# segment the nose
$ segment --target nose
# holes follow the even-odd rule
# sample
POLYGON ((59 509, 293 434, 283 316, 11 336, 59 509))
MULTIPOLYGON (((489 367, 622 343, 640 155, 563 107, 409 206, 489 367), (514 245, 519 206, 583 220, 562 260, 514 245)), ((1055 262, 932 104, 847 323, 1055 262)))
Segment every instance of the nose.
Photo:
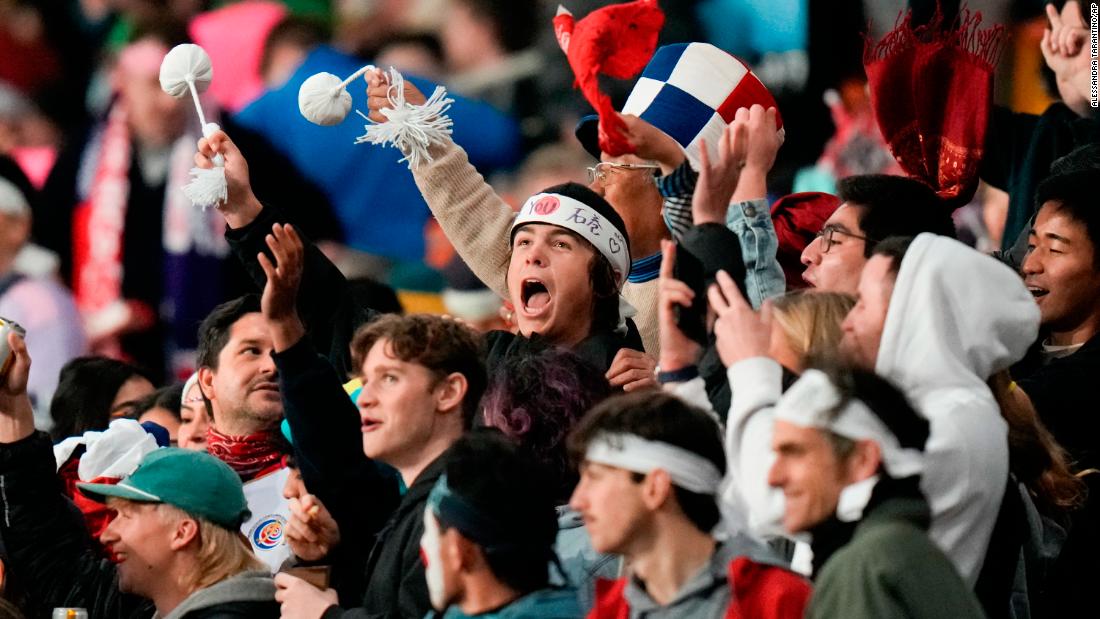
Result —
POLYGON ((570 508, 576 511, 582 511, 586 508, 588 503, 584 494, 585 483, 583 479, 582 479, 575 488, 570 498, 569 503, 570 508))
POLYGON ((593 191, 602 197, 605 192, 604 187, 602 182, 597 178, 588 184, 588 187, 593 191))
POLYGON ((777 458, 773 463, 768 472, 767 481, 770 487, 781 488, 785 482, 785 475, 781 465, 781 460, 777 458))
POLYGON ((268 351, 268 354, 262 356, 260 371, 263 374, 269 375, 273 380, 277 375, 277 370, 272 352, 274 351, 268 351))
POLYGON ((1025 256, 1021 268, 1021 272, 1026 276, 1040 273, 1044 270, 1043 267, 1042 260, 1037 256, 1038 252, 1031 250, 1025 256))
POLYGON ((356 402, 357 406, 361 409, 369 408, 375 404, 377 400, 373 395, 368 385, 368 383, 364 382, 356 402))
POLYGON ((117 513, 104 529, 100 536, 100 541, 103 545, 108 546, 120 540, 120 537, 115 529, 117 520, 117 513))
POLYGON ((801 263, 808 266, 819 264, 821 258, 822 238, 818 236, 813 239, 805 248, 801 254, 800 259, 801 263))
POLYGON ((544 247, 541 241, 534 241, 525 254, 524 258, 527 265, 546 266, 546 260, 544 252, 544 247))

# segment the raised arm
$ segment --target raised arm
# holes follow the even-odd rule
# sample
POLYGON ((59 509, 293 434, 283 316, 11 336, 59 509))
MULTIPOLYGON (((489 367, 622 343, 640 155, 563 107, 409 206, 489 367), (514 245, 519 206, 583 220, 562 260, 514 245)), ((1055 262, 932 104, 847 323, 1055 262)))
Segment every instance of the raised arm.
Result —
MULTIPOLYGON (((458 253, 482 282, 504 298, 509 298, 505 280, 509 254, 509 232, 515 213, 494 191, 468 159, 466 152, 449 139, 443 144, 434 145, 430 151, 432 161, 424 163, 413 171, 415 181, 429 207, 458 253)), ((367 73, 370 118, 378 122, 386 121, 380 110, 390 106, 388 95, 390 86, 379 71, 367 73)), ((408 81, 404 81, 405 95, 407 103, 416 105, 425 102, 425 96, 408 81)))
POLYGON ((63 495, 49 438, 44 432, 35 432, 32 412, 26 388, 30 367, 30 358, 21 337, 9 333, 7 343, 11 348, 14 360, 6 374, 0 378, 0 489, 0 536, 4 541, 11 571, 18 574, 34 600, 44 608, 73 606, 86 608, 95 617, 127 617, 144 610, 149 617, 153 611, 151 603, 138 597, 123 595, 117 590, 115 568, 109 561, 98 557, 79 512, 63 495))

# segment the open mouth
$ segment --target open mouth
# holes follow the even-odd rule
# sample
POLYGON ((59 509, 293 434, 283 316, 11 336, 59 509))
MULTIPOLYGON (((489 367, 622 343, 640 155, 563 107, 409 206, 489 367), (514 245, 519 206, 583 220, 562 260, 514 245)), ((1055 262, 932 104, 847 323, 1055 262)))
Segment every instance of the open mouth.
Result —
POLYGON ((539 314, 548 307, 551 301, 551 296, 546 285, 540 280, 533 278, 529 278, 523 281, 521 289, 521 300, 524 310, 529 314, 539 314))
POLYGON ((361 425, 361 432, 366 433, 372 432, 378 429, 382 424, 382 422, 378 420, 369 418, 363 418, 361 425))
POLYGON ((1049 294, 1049 290, 1037 286, 1029 285, 1027 287, 1028 291, 1032 294, 1032 296, 1038 299, 1049 294))

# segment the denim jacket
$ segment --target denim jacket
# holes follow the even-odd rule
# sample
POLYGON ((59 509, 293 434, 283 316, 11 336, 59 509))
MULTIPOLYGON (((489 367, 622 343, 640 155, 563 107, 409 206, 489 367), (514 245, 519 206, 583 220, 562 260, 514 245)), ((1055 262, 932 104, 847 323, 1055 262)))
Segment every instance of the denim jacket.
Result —
MULTIPOLYGON (((742 258, 746 268, 745 286, 751 305, 758 310, 765 300, 785 293, 785 278, 781 267, 776 258, 778 241, 771 217, 767 198, 732 203, 727 213, 727 227, 737 235, 741 246, 742 258)), ((665 198, 664 219, 675 240, 679 242, 692 223, 691 202, 698 175, 687 161, 668 175, 658 179, 658 187, 665 198)))

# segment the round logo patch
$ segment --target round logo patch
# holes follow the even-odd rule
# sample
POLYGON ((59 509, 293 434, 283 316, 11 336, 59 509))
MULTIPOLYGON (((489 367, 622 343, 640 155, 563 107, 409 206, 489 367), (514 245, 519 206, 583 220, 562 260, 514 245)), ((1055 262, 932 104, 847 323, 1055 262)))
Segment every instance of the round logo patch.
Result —
POLYGON ((278 546, 283 542, 286 519, 282 516, 277 514, 273 514, 260 519, 251 529, 248 536, 252 544, 257 548, 263 550, 270 550, 278 546))
POLYGON ((547 215, 551 214, 557 210, 560 204, 558 198, 554 196, 545 196, 537 201, 532 208, 533 212, 538 215, 547 215))

